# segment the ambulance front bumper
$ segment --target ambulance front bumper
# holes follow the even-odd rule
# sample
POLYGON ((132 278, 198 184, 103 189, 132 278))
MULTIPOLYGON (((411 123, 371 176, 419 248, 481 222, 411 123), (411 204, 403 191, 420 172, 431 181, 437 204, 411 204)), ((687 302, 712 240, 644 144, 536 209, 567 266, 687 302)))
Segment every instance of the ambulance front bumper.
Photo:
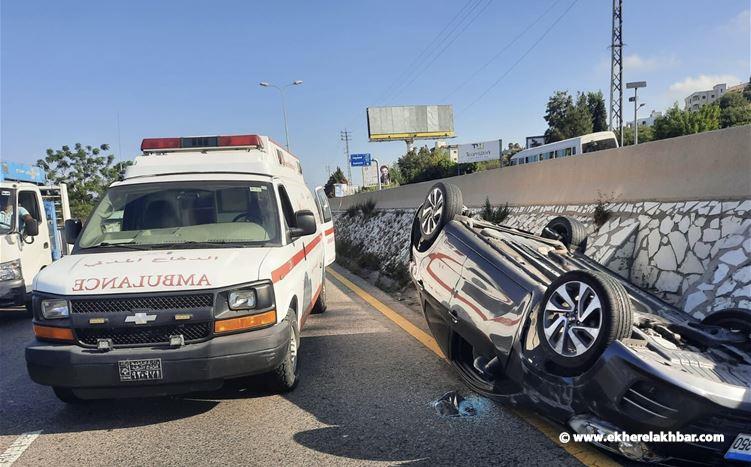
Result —
POLYGON ((72 389, 76 396, 85 399, 156 396, 219 389, 226 380, 269 372, 279 365, 285 357, 288 350, 290 328, 288 322, 284 321, 269 328, 214 338, 205 342, 190 344, 175 348, 163 347, 117 348, 104 352, 71 344, 57 344, 37 341, 26 347, 26 359, 28 372, 32 380, 39 384, 72 389), (161 379, 146 381, 122 381, 119 369, 121 361, 160 359, 161 379))

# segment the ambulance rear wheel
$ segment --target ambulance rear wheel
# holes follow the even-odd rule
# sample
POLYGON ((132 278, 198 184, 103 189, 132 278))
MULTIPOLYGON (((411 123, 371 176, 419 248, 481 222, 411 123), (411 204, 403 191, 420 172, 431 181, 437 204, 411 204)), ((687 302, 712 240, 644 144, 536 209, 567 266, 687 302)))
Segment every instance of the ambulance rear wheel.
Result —
POLYGON ((325 272, 324 268, 324 275, 320 293, 317 299, 311 312, 313 314, 318 314, 323 313, 327 310, 326 295, 326 287, 325 272))

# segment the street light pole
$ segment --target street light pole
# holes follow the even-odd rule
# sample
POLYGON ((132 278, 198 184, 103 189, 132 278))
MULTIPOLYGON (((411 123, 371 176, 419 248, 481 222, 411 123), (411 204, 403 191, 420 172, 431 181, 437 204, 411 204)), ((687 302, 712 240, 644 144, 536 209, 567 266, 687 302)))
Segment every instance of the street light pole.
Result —
POLYGON ((626 84, 626 89, 634 89, 634 96, 628 99, 634 102, 634 145, 638 144, 638 128, 637 113, 638 109, 645 104, 638 105, 638 97, 637 93, 639 88, 646 87, 646 81, 641 81, 637 82, 630 82, 626 84))
POLYGON ((277 89, 279 92, 281 97, 283 117, 285 135, 286 147, 288 151, 290 149, 287 118, 285 93, 284 90, 288 87, 299 85, 304 82, 301 80, 296 80, 291 83, 281 87, 267 82, 260 82, 259 85, 263 87, 269 87, 277 89))

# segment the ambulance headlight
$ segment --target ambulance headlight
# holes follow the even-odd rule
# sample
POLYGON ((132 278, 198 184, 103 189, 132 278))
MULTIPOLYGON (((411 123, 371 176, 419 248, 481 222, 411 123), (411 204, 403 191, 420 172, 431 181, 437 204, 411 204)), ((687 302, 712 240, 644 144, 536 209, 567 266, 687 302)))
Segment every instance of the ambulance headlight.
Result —
POLYGON ((0 281, 4 281, 15 280, 22 278, 21 265, 20 260, 14 260, 12 261, 0 263, 0 281))
POLYGON ((69 303, 67 300, 57 299, 43 299, 41 302, 41 306, 42 316, 46 319, 57 319, 69 317, 69 303))
POLYGON ((239 290, 234 290, 229 293, 228 297, 229 309, 236 310, 251 309, 256 307, 257 301, 257 297, 255 289, 237 289, 239 290))

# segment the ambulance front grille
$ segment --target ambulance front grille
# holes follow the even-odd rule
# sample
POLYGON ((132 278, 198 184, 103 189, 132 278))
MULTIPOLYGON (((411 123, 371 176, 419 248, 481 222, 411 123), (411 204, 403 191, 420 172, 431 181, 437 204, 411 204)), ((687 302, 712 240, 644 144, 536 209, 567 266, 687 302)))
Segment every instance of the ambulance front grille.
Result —
POLYGON ((171 295, 140 296, 130 297, 85 299, 71 299, 72 313, 94 313, 147 311, 180 311, 185 310, 208 309, 212 308, 214 303, 214 295, 209 293, 201 294, 171 295))

